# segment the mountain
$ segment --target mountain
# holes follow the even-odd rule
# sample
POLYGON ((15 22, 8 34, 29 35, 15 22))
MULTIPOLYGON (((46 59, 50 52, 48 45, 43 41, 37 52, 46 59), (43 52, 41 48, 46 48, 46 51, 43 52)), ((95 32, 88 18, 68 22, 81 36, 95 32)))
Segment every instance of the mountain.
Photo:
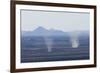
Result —
POLYGON ((32 34, 35 36, 40 36, 47 35, 49 32, 50 31, 42 27, 39 27, 33 31, 32 34))
POLYGON ((32 32, 47 32, 48 30, 42 27, 39 27, 32 32))
POLYGON ((48 30, 42 27, 39 27, 34 30, 32 31, 22 31, 22 36, 69 36, 70 35, 71 36, 75 34, 75 35, 82 36, 88 36, 89 35, 89 31, 79 31, 65 32, 60 30, 50 29, 48 30))
POLYGON ((22 31, 22 35, 25 36, 60 36, 63 35, 61 36, 67 35, 67 32, 65 32, 58 30, 52 29, 48 30, 42 27, 39 27, 33 31, 22 31))

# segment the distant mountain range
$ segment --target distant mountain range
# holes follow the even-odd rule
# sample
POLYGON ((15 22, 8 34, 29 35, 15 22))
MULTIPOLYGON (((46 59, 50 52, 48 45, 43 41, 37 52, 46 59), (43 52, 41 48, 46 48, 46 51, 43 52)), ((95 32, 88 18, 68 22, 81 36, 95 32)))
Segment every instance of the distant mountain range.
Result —
POLYGON ((52 29, 48 30, 42 27, 39 27, 33 31, 22 31, 22 36, 67 36, 73 33, 77 33, 80 32, 85 35, 88 35, 90 33, 87 31, 78 31, 70 32, 66 32, 58 30, 52 29))

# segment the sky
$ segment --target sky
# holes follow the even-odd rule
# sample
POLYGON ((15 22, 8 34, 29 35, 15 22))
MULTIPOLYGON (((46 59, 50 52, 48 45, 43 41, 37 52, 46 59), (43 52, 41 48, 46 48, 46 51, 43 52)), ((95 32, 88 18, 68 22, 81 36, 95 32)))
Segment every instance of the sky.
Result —
POLYGON ((69 12, 65 11, 67 12, 63 11, 45 11, 41 10, 43 11, 37 10, 21 10, 21 30, 24 31, 32 31, 39 27, 39 26, 44 27, 44 28, 49 30, 50 29, 60 30, 68 32, 71 31, 78 31, 89 30, 90 24, 90 14, 87 12, 82 13, 84 12, 79 13, 81 12, 69 12))

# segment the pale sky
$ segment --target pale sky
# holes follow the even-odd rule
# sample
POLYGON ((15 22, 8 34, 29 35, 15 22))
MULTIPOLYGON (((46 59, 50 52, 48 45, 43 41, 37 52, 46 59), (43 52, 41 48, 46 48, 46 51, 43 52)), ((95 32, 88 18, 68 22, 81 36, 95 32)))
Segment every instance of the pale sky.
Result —
POLYGON ((88 30, 89 30, 90 24, 90 14, 87 12, 81 13, 83 12, 79 13, 81 12, 63 12, 59 11, 57 12, 51 11, 47 11, 31 10, 21 10, 21 30, 24 31, 32 31, 39 27, 40 26, 41 26, 47 29, 53 29, 65 31, 67 32, 72 31, 88 30))

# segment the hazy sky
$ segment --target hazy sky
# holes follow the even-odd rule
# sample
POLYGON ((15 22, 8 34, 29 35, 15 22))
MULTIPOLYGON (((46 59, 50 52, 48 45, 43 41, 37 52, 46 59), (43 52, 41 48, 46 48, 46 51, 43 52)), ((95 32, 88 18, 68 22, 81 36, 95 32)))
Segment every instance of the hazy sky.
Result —
POLYGON ((47 29, 53 29, 65 31, 72 31, 85 30, 89 30, 90 22, 90 14, 85 12, 86 13, 72 12, 59 12, 47 11, 43 11, 29 10, 21 10, 21 30, 24 31, 32 31, 39 27, 40 26, 41 26, 47 29))

